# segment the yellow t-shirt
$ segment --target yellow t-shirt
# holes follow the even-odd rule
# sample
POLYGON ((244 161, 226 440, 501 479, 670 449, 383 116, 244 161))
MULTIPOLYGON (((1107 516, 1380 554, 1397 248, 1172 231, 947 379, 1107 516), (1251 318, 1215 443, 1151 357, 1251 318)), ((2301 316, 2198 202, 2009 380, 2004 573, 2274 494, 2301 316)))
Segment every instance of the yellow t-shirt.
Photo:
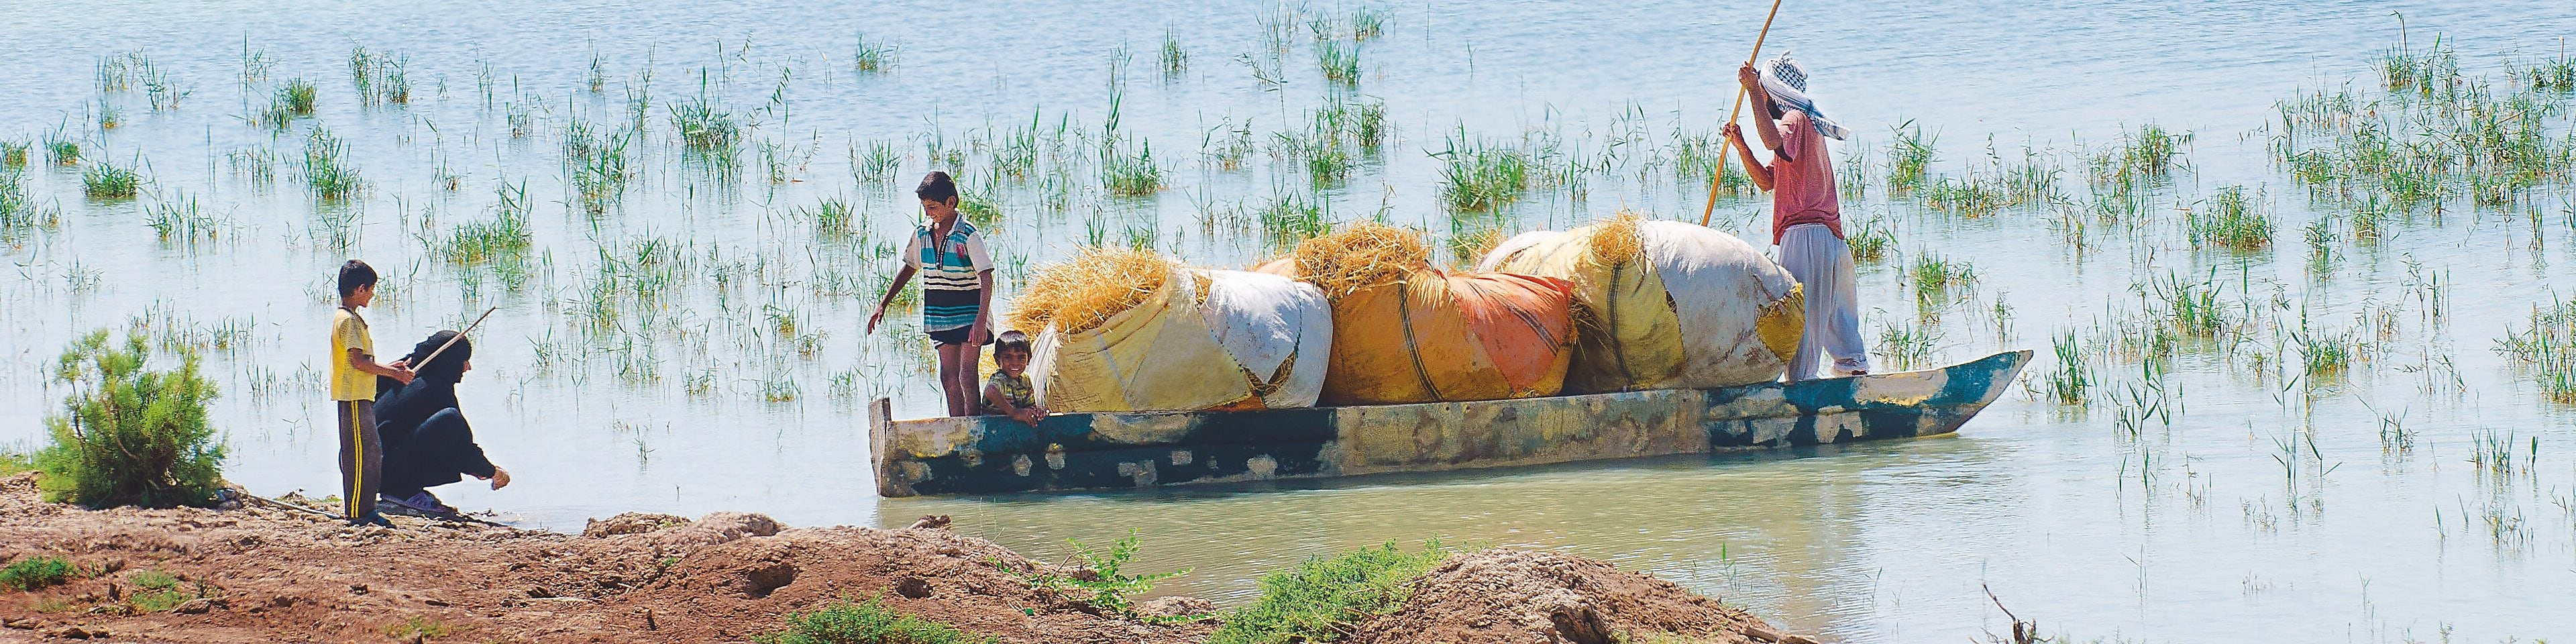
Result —
POLYGON ((366 355, 373 356, 372 341, 367 322, 350 309, 343 307, 335 310, 332 324, 329 378, 331 396, 334 401, 373 400, 376 396, 376 376, 358 370, 351 364, 348 352, 353 348, 366 355))

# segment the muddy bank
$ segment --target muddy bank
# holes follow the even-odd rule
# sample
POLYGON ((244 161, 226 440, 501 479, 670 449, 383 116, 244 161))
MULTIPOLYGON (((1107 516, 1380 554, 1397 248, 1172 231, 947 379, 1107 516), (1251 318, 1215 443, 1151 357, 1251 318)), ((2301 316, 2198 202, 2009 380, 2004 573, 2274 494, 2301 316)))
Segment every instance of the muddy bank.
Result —
MULTIPOLYGON (((276 508, 91 511, 39 501, 30 475, 0 480, 0 560, 57 555, 88 573, 68 583, 30 592, 0 591, 0 641, 94 639, 187 642, 742 642, 779 629, 783 614, 819 607, 835 599, 880 597, 889 608, 1009 642, 1204 642, 1218 626, 1213 620, 1179 624, 1146 624, 1102 615, 1071 598, 1037 590, 995 565, 1074 576, 1082 573, 939 528, 788 528, 758 514, 722 512, 695 519, 635 513, 593 522, 582 536, 396 517, 397 529, 353 528, 319 514, 276 508)), ((1376 644, 1606 642, 1621 635, 1677 633, 1705 642, 1797 641, 1777 635, 1758 619, 1665 582, 1566 554, 1502 549, 1454 557, 1417 581, 1415 595, 1397 612, 1360 623, 1350 641, 1376 644)), ((1197 613, 1211 608, 1193 597, 1145 601, 1146 612, 1197 613)))

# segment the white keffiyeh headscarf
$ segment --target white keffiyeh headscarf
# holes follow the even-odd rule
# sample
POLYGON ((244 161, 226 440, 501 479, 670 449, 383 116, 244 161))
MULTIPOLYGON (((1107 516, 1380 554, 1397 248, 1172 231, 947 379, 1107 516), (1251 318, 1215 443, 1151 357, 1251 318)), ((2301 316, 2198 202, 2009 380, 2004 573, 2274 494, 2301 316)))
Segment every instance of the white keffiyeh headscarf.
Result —
POLYGON ((1807 81, 1805 73, 1790 55, 1784 53, 1764 63, 1760 70, 1760 81, 1765 91, 1774 103, 1785 110, 1795 110, 1807 114, 1815 128, 1822 135, 1838 140, 1847 139, 1847 130, 1824 115, 1806 94, 1807 81))

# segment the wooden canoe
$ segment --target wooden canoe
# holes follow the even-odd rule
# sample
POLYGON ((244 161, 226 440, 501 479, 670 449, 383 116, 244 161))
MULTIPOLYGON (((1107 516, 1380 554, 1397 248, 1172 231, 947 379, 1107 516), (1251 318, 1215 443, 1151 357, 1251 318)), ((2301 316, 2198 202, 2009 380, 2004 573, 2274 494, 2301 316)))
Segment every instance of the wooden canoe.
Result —
POLYGON ((1787 446, 1938 435, 1953 432, 2003 393, 2032 355, 2021 349, 1931 370, 1710 389, 1656 390, 1504 400, 1226 412, 1076 413, 1048 416, 1035 427, 1001 416, 893 420, 885 398, 870 404, 871 439, 879 492, 883 497, 1106 489, 1535 465, 1578 461, 1753 450, 1787 446))

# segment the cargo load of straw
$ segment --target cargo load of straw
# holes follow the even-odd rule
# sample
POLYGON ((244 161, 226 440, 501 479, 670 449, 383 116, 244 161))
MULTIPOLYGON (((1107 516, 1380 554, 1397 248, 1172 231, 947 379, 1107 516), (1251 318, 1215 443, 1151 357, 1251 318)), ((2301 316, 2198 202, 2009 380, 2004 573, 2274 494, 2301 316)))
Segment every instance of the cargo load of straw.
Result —
POLYGON ((1776 380, 1795 351, 1804 324, 1803 295, 1794 278, 1752 245, 1730 234, 1684 222, 1656 220, 1626 211, 1572 231, 1535 231, 1512 237, 1488 253, 1478 268, 1567 279, 1590 322, 1581 327, 1565 389, 1571 393, 1673 388, 1716 388, 1776 380))
POLYGON ((1036 272, 1008 319, 1008 326, 1034 335, 1029 375, 1043 406, 1058 412, 1101 412, 1231 410, 1312 406, 1319 395, 1331 338, 1330 310, 1315 287, 1272 275, 1191 268, 1145 250, 1090 248, 1036 272))
POLYGON ((1342 231, 1302 241, 1292 256, 1263 264, 1258 270, 1295 277, 1319 288, 1331 305, 1335 339, 1321 399, 1326 404, 1348 405, 1480 400, 1556 395, 1562 386, 1575 332, 1571 284, 1561 279, 1497 273, 1438 271, 1429 265, 1430 249, 1414 231, 1364 221, 1342 231))

